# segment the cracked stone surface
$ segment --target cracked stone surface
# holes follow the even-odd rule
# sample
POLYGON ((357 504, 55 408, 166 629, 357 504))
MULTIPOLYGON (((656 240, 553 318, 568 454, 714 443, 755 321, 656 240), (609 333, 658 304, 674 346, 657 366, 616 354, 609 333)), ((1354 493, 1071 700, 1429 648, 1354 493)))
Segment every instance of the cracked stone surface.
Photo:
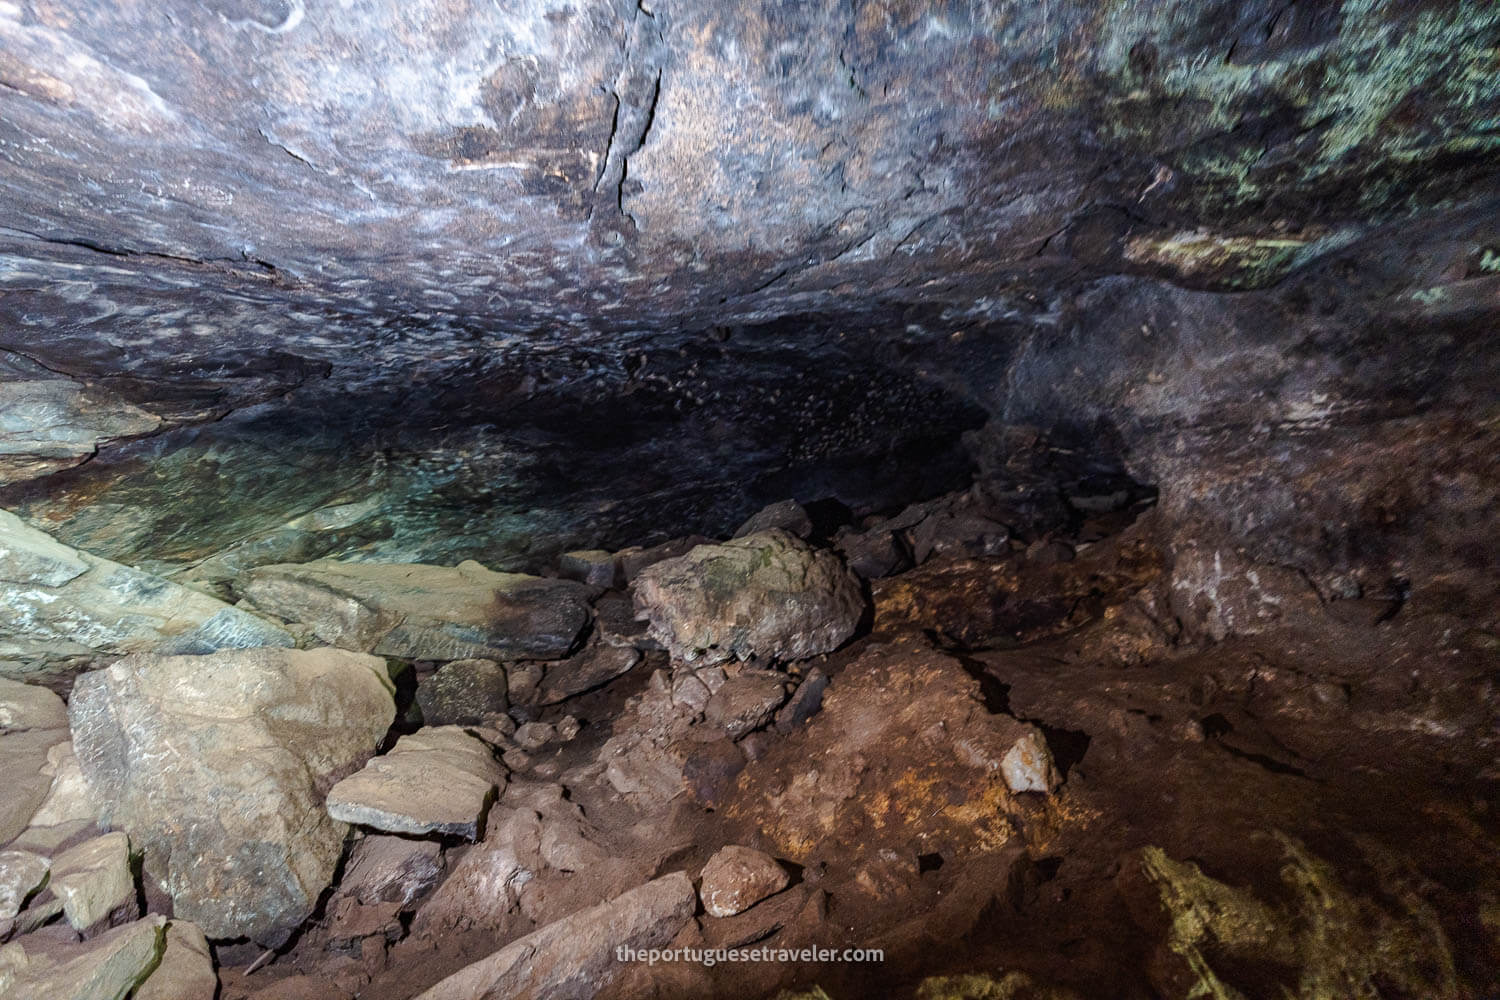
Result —
POLYGON ((65 546, 6 511, 0 510, 0 593, 9 611, 0 625, 0 656, 17 664, 11 669, 22 676, 46 679, 100 654, 120 655, 155 650, 170 653, 202 653, 222 648, 294 645, 292 636, 271 622, 205 594, 136 569, 65 546))
POLYGON ((521 658, 538 659, 566 656, 589 621, 588 599, 594 591, 579 583, 494 572, 470 560, 453 567, 396 564, 384 565, 322 561, 303 565, 277 565, 255 569, 242 584, 242 592, 257 608, 308 625, 321 640, 344 648, 390 656, 449 660, 521 658))
POLYGON ((328 818, 323 801, 328 788, 366 762, 395 716, 386 664, 376 657, 326 648, 307 651, 268 649, 228 651, 202 656, 132 656, 79 678, 69 708, 75 748, 102 824, 125 831, 143 855, 144 877, 173 899, 174 912, 217 939, 245 937, 280 944, 310 912, 335 872, 347 827, 328 818))
POLYGON ((7 921, 15 917, 32 893, 45 883, 51 869, 51 862, 46 858, 30 852, 17 850, 0 851, 0 921, 7 921))
POLYGON ((127 834, 115 832, 88 841, 62 853, 53 860, 49 888, 62 901, 64 913, 70 925, 80 933, 91 929, 120 909, 135 903, 136 885, 130 861, 130 843, 127 834))

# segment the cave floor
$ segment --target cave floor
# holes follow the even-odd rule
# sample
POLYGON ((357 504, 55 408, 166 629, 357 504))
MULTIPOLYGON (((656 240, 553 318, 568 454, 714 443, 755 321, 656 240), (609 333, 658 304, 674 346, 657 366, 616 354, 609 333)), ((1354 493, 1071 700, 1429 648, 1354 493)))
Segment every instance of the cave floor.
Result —
MULTIPOLYGON (((250 975, 225 967, 223 997, 314 994, 332 980, 368 1000, 403 1000, 547 920, 679 867, 696 871, 722 844, 752 844, 783 860, 795 872, 789 889, 731 919, 698 916, 675 947, 881 948, 879 962, 669 962, 630 968, 612 996, 772 996, 785 989, 830 997, 1491 996, 1500 990, 1500 825, 1496 821, 1492 715, 1494 650, 1445 616, 1411 617, 1397 601, 1333 601, 1312 628, 1288 626, 1205 646, 1178 638, 1165 605, 1150 514, 1079 549, 1077 559, 941 558, 873 584, 874 617, 866 634, 815 664, 833 679, 822 712, 792 731, 757 735, 732 767, 717 744, 688 749, 688 795, 622 797, 602 776, 601 749, 631 727, 647 728, 657 653, 611 686, 545 710, 543 719, 581 719, 581 737, 521 761, 502 803, 558 782, 566 789, 567 823, 607 849, 607 860, 550 870, 522 908, 453 875, 395 939, 351 944, 330 907, 285 955, 250 975), (969 749, 1018 722, 1041 727, 1063 780, 1056 791, 1007 795, 969 749)), ((449 852, 478 859, 499 848, 489 841, 449 852)), ((538 805, 544 828, 563 813, 538 805)))

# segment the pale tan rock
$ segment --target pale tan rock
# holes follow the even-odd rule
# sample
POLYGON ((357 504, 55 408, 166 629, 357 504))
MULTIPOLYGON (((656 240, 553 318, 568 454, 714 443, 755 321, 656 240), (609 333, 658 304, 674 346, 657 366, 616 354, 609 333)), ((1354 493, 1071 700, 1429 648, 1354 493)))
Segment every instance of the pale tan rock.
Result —
POLYGON ((0 852, 0 921, 6 921, 15 917, 31 894, 45 883, 51 869, 51 862, 45 857, 27 851, 8 850, 0 852))
POLYGON ((67 740, 67 729, 28 729, 0 735, 0 775, 4 775, 5 791, 0 797, 0 844, 11 842, 27 828, 36 812, 45 802, 53 784, 53 777, 46 773, 49 755, 53 748, 67 740))
POLYGON ((0 948, 0 998, 20 1000, 124 1000, 158 962, 165 946, 165 917, 154 915, 111 930, 84 943, 76 944, 45 936, 23 937, 0 948))
POLYGON ((392 687, 382 659, 328 648, 305 651, 271 649, 226 651, 204 656, 131 656, 78 679, 70 706, 75 751, 104 825, 129 832, 133 844, 144 853, 144 875, 173 898, 175 913, 216 938, 246 937, 276 945, 309 914, 337 865, 347 827, 327 816, 324 790, 365 763, 395 718, 392 687))
POLYGON ((363 769, 337 783, 328 793, 327 810, 334 819, 395 833, 455 835, 475 839, 482 827, 484 816, 506 779, 489 746, 454 725, 424 729, 400 738, 390 753, 371 759, 363 769))
POLYGON ((36 729, 61 729, 67 726, 66 706, 60 697, 46 688, 0 677, 0 733, 36 729))
POLYGON ((697 903, 691 880, 682 871, 655 880, 614 899, 549 924, 456 973, 420 995, 418 1000, 480 1000, 492 997, 560 998, 592 996, 604 990, 628 968, 617 960, 616 948, 644 949, 659 947, 672 940, 691 918, 697 903))
POLYGON ((575 582, 492 571, 471 560, 452 568, 431 565, 356 563, 322 560, 310 563, 264 566, 251 571, 239 588, 258 609, 307 626, 322 640, 342 648, 390 656, 437 660, 534 658, 551 659, 567 656, 589 619, 591 588, 575 582))
POLYGON ((729 917, 741 913, 785 888, 789 883, 790 875, 777 861, 763 852, 739 845, 729 845, 718 851, 704 867, 699 891, 706 912, 713 917, 729 917))
POLYGON ((167 927, 161 961, 146 981, 135 993, 131 1000, 214 1000, 219 985, 208 943, 201 930, 193 923, 173 919, 167 927))
POLYGON ((97 926, 123 907, 135 907, 136 887, 130 864, 130 841, 124 832, 114 832, 85 842, 64 852, 53 860, 49 890, 62 901, 64 913, 71 927, 81 932, 97 926))

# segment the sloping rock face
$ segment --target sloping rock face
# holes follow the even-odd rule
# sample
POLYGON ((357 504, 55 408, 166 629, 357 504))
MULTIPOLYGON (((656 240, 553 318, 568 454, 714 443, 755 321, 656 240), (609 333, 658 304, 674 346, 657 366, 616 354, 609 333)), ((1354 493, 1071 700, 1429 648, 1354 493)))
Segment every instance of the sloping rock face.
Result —
POLYGON ((259 609, 308 625, 320 639, 340 647, 383 655, 429 659, 513 658, 546 659, 565 657, 590 619, 588 600, 594 590, 573 582, 494 572, 468 561, 455 568, 423 565, 356 564, 327 561, 304 565, 268 566, 252 571, 241 590, 259 609))
POLYGON ((643 571, 632 586, 638 616, 649 620, 651 634, 676 657, 709 664, 732 660, 793 661, 832 651, 853 634, 866 605, 857 581, 838 557, 828 552, 815 550, 784 530, 772 529, 720 544, 698 546, 682 557, 658 563, 643 571))
POLYGON ((159 649, 164 652, 201 653, 221 648, 294 645, 291 635, 268 621, 206 595, 135 569, 66 546, 0 509, 0 599, 10 611, 0 623, 0 661, 11 661, 15 667, 0 666, 0 673, 46 676, 100 653, 123 654, 159 649))
POLYGON ((144 876, 172 898, 175 914, 192 921, 213 939, 247 937, 276 945, 307 916, 334 873, 347 827, 327 817, 323 799, 329 787, 368 760, 394 718, 394 701, 383 660, 330 648, 310 651, 260 649, 187 657, 133 656, 79 678, 69 708, 75 749, 104 825, 127 832, 144 857, 144 876))
POLYGON ((680 871, 662 877, 600 905, 579 912, 548 925, 464 969, 420 995, 419 1000, 472 1000, 501 995, 555 998, 610 995, 610 987, 628 967, 618 959, 617 949, 642 950, 662 947, 690 922, 697 900, 690 878, 680 871))
POLYGON ((1019 743, 1031 748, 1041 741, 1035 728, 985 703, 979 684, 956 661, 909 641, 869 646, 830 687, 821 712, 807 723, 807 740, 794 755, 778 751, 746 768, 739 778, 731 814, 760 828, 783 856, 803 862, 815 851, 848 851, 862 856, 895 849, 971 856, 1000 851, 1017 832, 1008 814, 1015 811, 1013 790, 1005 760, 1019 743), (893 773, 870 763, 894 748, 910 752, 910 763, 893 773))

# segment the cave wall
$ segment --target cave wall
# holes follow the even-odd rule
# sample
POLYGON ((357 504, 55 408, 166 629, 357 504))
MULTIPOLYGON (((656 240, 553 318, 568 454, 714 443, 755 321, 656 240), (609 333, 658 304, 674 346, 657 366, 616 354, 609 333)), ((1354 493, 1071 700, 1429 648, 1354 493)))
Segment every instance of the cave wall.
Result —
MULTIPOLYGON (((305 0, 205 0, 177 5, 0 3, 0 502, 72 545, 157 571, 228 573, 259 562, 323 555, 535 566, 562 548, 725 529, 766 499, 837 497, 860 513, 943 491, 962 481, 966 460, 1003 475, 1016 425, 1160 487, 1188 592, 1260 564, 1304 576, 1318 597, 1403 587, 1412 576, 1493 555, 1462 536, 1493 513, 1494 320, 1500 311, 1500 233, 1496 230, 1500 12, 1490 4, 1401 0, 1294 2, 696 2, 312 3, 305 0)), ((1202 627, 1222 633, 1256 617, 1216 597, 1202 627)))

